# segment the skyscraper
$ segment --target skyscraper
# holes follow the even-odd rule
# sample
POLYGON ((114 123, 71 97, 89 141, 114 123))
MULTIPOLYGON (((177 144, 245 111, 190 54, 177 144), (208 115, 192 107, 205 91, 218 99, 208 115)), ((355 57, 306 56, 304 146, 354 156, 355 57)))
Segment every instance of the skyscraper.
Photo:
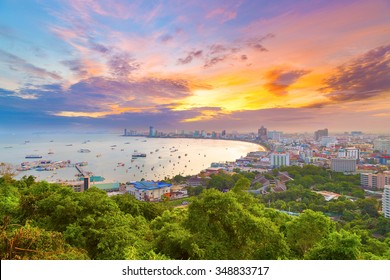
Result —
POLYGON ((328 136, 328 129, 326 128, 324 129, 315 131, 314 136, 315 140, 318 141, 322 138, 320 137, 328 136))
POLYGON ((267 128, 266 128, 263 126, 262 125, 260 129, 258 129, 258 136, 259 140, 263 140, 263 141, 267 140, 267 128))
POLYGON ((156 131, 154 127, 152 126, 150 126, 149 129, 149 137, 155 137, 156 135, 156 131))

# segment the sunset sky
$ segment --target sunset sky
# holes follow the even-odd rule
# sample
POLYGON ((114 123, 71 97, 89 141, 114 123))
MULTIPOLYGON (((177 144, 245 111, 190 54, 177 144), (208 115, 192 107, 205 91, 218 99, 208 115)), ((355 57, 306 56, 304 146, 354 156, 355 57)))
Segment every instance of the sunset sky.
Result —
POLYGON ((190 129, 256 131, 262 124, 271 130, 309 132, 327 127, 330 132, 360 130, 367 132, 390 132, 390 0, 340 1, 325 0, 297 1, 226 0, 222 1, 106 1, 84 0, 57 1, 31 0, 26 1, 0 0, 0 130, 57 130, 132 129, 147 130, 150 124, 158 130, 190 129))

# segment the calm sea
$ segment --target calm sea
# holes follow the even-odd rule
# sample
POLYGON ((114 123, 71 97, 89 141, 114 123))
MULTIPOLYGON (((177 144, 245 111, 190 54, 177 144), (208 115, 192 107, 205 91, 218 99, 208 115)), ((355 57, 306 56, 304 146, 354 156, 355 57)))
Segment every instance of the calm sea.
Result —
MULTIPOLYGON (((138 180, 144 178, 148 180, 157 180, 176 175, 193 175, 210 166, 211 162, 219 162, 232 161, 245 155, 249 152, 263 150, 261 146, 251 143, 235 141, 204 139, 183 139, 161 138, 129 137, 124 137, 117 134, 34 134, 26 135, 15 134, 11 135, 2 135, 0 139, 0 162, 6 162, 19 167, 22 162, 35 161, 40 159, 25 159, 26 155, 35 154, 42 155, 42 160, 62 161, 69 160, 73 163, 87 161, 88 165, 84 167, 84 170, 106 178, 105 182, 124 182, 138 180), (133 160, 131 155, 136 152, 145 153, 146 157, 133 160), (79 149, 90 149, 90 153, 79 153, 79 149)), ((16 178, 20 178, 25 175, 34 175, 39 180, 46 180, 50 182, 61 180, 75 180, 77 172, 73 166, 51 171, 40 171, 32 170, 19 172, 16 178)))

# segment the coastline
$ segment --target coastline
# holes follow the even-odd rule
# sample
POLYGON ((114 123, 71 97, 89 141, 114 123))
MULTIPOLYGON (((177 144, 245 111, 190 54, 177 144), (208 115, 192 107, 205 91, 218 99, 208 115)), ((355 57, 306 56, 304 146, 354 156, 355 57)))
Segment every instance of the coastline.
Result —
MULTIPOLYGON (((146 135, 126 136, 116 133, 103 133, 93 134, 88 133, 84 134, 47 134, 34 137, 27 135, 17 138, 23 140, 20 144, 13 144, 13 149, 5 149, 1 161, 12 164, 17 168, 25 159, 25 155, 33 153, 43 155, 42 160, 49 160, 53 162, 70 160, 72 164, 79 162, 88 162, 85 171, 92 171, 96 175, 106 178, 105 182, 123 182, 141 180, 142 178, 150 180, 161 180, 166 177, 170 178, 176 175, 191 176, 196 175, 202 170, 209 168, 212 162, 220 163, 233 162, 237 159, 244 157, 250 152, 257 151, 266 151, 265 147, 257 142, 240 139, 225 139, 182 137, 147 137, 146 135), (138 158, 132 161, 131 156, 136 151, 147 154, 147 158, 138 158), (89 148, 91 153, 82 153, 76 152, 82 148, 89 148), (228 140, 231 142, 211 141, 205 140, 228 140), (172 145, 180 151, 172 151, 172 145), (23 143, 25 139, 31 140, 27 144, 23 143), (126 137, 131 137, 127 143, 126 137), (118 166, 123 162, 125 166, 118 166), (86 139, 91 140, 86 143, 86 139)), ((40 181, 44 180, 49 182, 68 181, 73 181, 75 170, 71 168, 65 168, 52 171, 47 170, 43 171, 30 170, 19 173, 17 177, 33 175, 40 181)), ((10 137, 7 141, 3 141, 4 147, 16 142, 10 137)))

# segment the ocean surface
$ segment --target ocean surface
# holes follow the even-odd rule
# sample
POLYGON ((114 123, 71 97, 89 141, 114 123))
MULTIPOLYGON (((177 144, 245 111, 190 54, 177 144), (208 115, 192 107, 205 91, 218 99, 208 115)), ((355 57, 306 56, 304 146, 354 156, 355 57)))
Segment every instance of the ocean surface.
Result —
MULTIPOLYGON (((149 180, 159 180, 179 174, 184 176, 197 174, 202 170, 208 168, 212 162, 234 161, 252 151, 263 151, 264 147, 251 143, 236 141, 207 139, 126 137, 116 134, 31 134, 27 135, 17 134, 2 135, 0 138, 0 162, 10 163, 16 167, 20 167, 22 162, 32 162, 40 160, 63 161, 70 160, 72 164, 84 161, 89 162, 83 169, 92 173, 97 176, 104 176, 106 182, 125 182, 144 179, 149 180), (24 156, 33 154, 41 155, 43 159, 26 159, 24 156), (136 152, 146 154, 146 157, 132 159, 132 154, 136 152), (79 149, 89 149, 90 153, 80 153, 79 149)), ((20 171, 15 178, 20 178, 25 175, 37 176, 37 180, 45 180, 51 182, 71 180, 77 180, 75 167, 67 167, 50 171, 40 171, 34 170, 20 171)))

